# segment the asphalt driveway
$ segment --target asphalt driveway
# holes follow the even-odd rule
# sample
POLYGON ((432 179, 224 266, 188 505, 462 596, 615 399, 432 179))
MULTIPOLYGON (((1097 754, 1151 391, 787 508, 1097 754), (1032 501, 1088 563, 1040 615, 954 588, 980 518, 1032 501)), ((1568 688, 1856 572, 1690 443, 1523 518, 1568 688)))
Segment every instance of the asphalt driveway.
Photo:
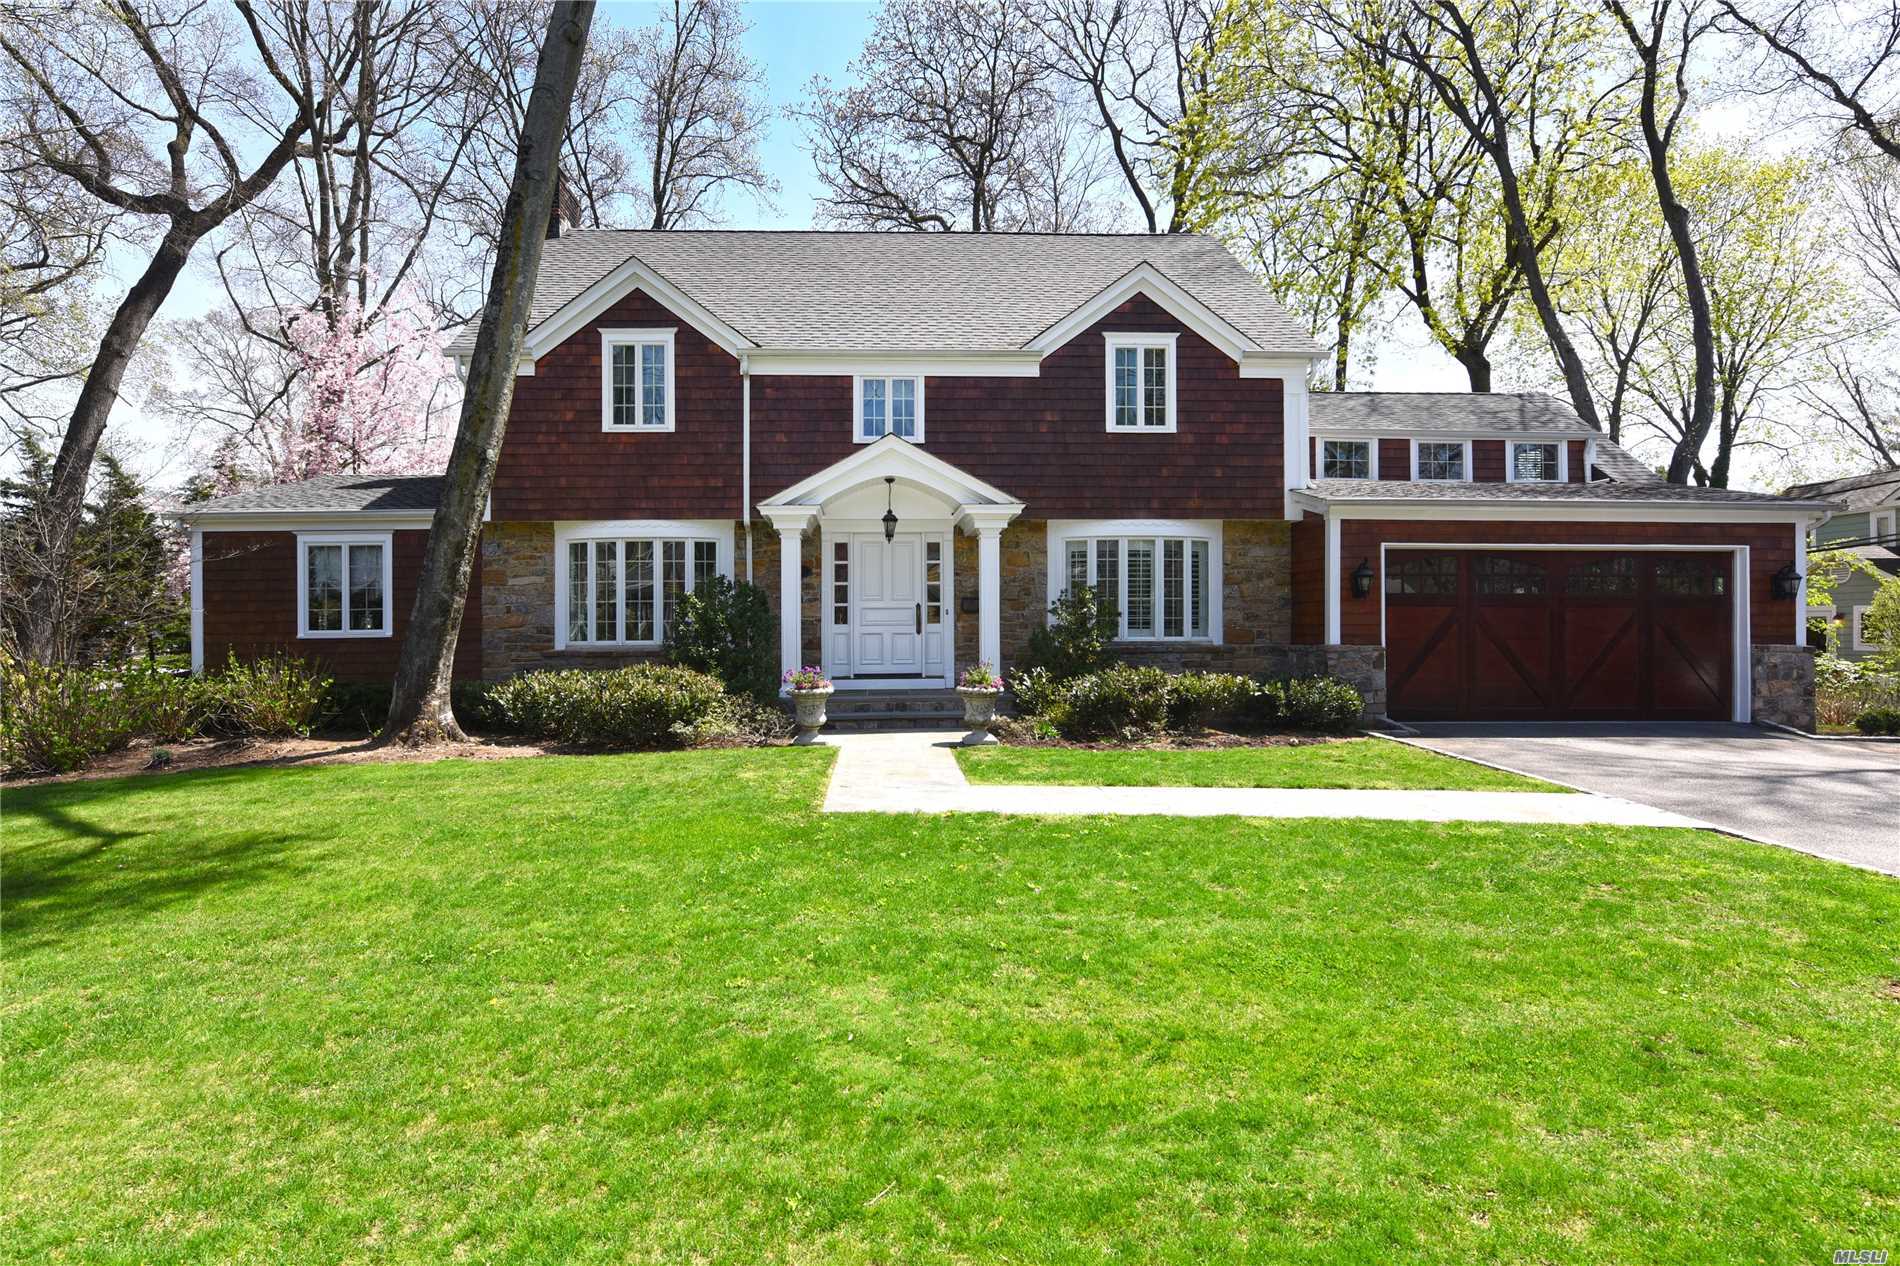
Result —
POLYGON ((1690 816, 1743 836, 1900 876, 1900 743, 1811 741, 1750 726, 1710 724, 1596 725, 1582 724, 1418 723, 1420 745, 1690 816))

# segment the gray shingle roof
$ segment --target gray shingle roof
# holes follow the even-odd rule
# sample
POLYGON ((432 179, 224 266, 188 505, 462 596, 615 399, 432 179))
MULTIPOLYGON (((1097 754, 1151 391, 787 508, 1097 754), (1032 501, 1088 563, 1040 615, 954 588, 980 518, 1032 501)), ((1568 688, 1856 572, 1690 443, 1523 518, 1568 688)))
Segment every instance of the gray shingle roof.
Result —
POLYGON ((1787 488, 1787 495, 1825 498, 1843 503, 1849 511, 1867 509, 1900 499, 1900 468, 1798 485, 1787 488))
POLYGON ((1482 393, 1314 392, 1308 400, 1312 431, 1394 436, 1434 432, 1564 433, 1583 437, 1593 433, 1568 404, 1544 393, 1482 393))
POLYGON ((1636 483, 1601 481, 1587 483, 1420 482, 1334 479, 1316 481, 1302 491, 1326 500, 1392 500, 1451 503, 1556 503, 1605 502, 1625 504, 1672 504, 1745 507, 1799 508, 1830 504, 1815 500, 1802 501, 1764 493, 1674 485, 1662 482, 1636 483))
POLYGON ((430 513, 437 508, 444 475, 371 476, 340 474, 313 478, 301 482, 268 486, 181 507, 180 514, 185 518, 222 514, 281 514, 335 512, 430 513))
MULTIPOLYGON (((530 330, 633 256, 761 348, 870 351, 989 351, 1019 348, 1146 261, 1270 353, 1304 357, 1318 352, 1311 337, 1218 240, 1200 235, 1095 235, 676 230, 577 230, 546 242, 530 317, 530 330)), ((472 324, 449 347, 457 355, 473 348, 472 324)))
POLYGON ((1655 470, 1617 444, 1605 438, 1599 437, 1596 442, 1595 465, 1605 475, 1620 482, 1658 484, 1666 482, 1655 470))

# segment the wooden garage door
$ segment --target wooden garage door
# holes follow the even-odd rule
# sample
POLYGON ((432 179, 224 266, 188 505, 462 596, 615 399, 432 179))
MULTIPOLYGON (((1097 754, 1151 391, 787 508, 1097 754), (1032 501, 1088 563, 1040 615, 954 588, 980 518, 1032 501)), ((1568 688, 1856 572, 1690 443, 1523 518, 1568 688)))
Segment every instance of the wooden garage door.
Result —
POLYGON ((1392 550, 1386 560, 1385 615, 1390 713, 1400 719, 1728 720, 1732 709, 1732 603, 1729 554, 1392 550))

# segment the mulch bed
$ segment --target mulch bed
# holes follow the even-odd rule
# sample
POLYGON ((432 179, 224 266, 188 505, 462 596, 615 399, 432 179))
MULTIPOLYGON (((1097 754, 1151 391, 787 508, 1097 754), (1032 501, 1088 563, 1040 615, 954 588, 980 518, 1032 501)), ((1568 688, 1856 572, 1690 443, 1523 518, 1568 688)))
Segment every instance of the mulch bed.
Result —
POLYGON ((1092 740, 1086 741, 1039 737, 1021 722, 1003 720, 994 731, 1000 743, 1011 746, 1108 751, 1153 750, 1196 750, 1238 748, 1292 747, 1335 743, 1358 737, 1354 734, 1275 733, 1249 734, 1213 730, 1159 734, 1135 741, 1115 740, 1092 740))

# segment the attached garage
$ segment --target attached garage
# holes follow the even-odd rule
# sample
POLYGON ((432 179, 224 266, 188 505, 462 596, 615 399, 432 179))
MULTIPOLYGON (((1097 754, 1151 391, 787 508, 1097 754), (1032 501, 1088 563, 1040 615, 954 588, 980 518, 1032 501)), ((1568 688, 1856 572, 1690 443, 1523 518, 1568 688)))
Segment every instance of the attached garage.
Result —
POLYGON ((1394 718, 1424 720, 1728 720, 1732 714, 1735 685, 1735 556, 1733 551, 1531 551, 1400 547, 1388 549, 1384 564, 1388 707, 1394 718))

